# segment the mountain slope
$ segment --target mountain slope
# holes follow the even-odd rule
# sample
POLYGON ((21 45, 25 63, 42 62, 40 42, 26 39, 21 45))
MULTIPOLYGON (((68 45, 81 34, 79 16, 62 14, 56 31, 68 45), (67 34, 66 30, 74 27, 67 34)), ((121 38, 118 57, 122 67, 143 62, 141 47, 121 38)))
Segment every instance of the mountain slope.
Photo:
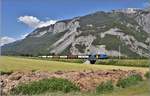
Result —
POLYGON ((17 55, 24 54, 37 55, 56 54, 67 55, 71 54, 76 55, 82 55, 92 53, 105 53, 111 56, 118 56, 120 53, 122 56, 129 57, 135 57, 142 56, 146 57, 150 56, 148 48, 148 44, 150 41, 149 35, 150 25, 149 20, 150 22, 150 12, 148 11, 141 10, 137 10, 136 9, 134 13, 130 12, 127 12, 131 10, 128 10, 124 12, 120 11, 106 12, 98 12, 90 14, 85 16, 73 18, 74 19, 60 21, 53 25, 36 29, 28 35, 25 39, 9 44, 2 46, 2 54, 7 55, 17 55), (121 50, 119 51, 119 46, 121 50))

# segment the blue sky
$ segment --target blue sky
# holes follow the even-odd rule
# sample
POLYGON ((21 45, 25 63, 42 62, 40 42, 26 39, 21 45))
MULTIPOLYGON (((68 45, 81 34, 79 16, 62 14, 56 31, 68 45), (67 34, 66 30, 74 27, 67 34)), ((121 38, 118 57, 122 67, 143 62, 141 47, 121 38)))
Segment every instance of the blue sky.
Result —
MULTIPOLYGON (((113 9, 128 8, 143 8, 148 4, 149 0, 0 0, 2 1, 1 3, 2 27, 1 25, 2 29, 1 37, 8 37, 12 38, 19 39, 26 34, 34 30, 40 24, 34 24, 34 26, 30 25, 29 23, 30 19, 34 19, 37 22, 41 24, 48 23, 47 21, 52 21, 64 19, 73 18, 73 17, 85 15, 92 12, 104 10, 102 11, 109 11, 113 9), (26 16, 26 18, 23 17, 26 16)), ((33 23, 35 22, 30 22, 33 23)))

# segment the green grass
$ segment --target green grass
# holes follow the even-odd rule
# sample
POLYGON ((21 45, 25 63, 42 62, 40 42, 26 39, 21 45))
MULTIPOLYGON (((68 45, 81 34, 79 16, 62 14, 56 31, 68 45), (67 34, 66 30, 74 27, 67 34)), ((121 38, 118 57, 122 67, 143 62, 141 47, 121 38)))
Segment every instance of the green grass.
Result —
POLYGON ((85 62, 85 59, 56 59, 44 58, 32 57, 31 58, 31 59, 42 60, 55 61, 65 62, 72 63, 79 63, 80 64, 85 62))
POLYGON ((127 88, 119 89, 117 89, 108 95, 109 96, 149 96, 150 92, 150 83, 148 80, 146 81, 139 82, 139 84, 131 86, 127 88))
POLYGON ((140 67, 149 67, 150 65, 150 61, 147 59, 119 59, 121 60, 116 59, 112 60, 114 59, 110 60, 101 60, 96 63, 98 64, 102 65, 101 64, 105 65, 109 65, 122 66, 127 66, 140 67))
POLYGON ((28 95, 39 94, 47 92, 56 92, 60 91, 66 93, 73 91, 79 91, 80 89, 80 88, 71 82, 65 79, 57 78, 53 78, 49 79, 46 79, 38 81, 31 82, 27 84, 23 84, 19 85, 15 88, 12 90, 12 94, 17 94, 28 95))
POLYGON ((133 74, 135 75, 128 76, 130 77, 122 78, 117 82, 117 86, 120 87, 124 88, 134 85, 138 84, 139 82, 143 80, 141 75, 137 74, 133 74))
POLYGON ((101 70, 114 69, 131 70, 138 70, 142 72, 146 72, 150 69, 149 68, 133 67, 116 66, 110 65, 94 65, 86 64, 72 63, 64 62, 52 61, 42 60, 30 59, 19 57, 15 57, 1 56, 0 59, 0 71, 6 72, 19 71, 28 70, 33 71, 31 70, 46 71, 52 71, 50 72, 59 71, 74 71, 72 70, 76 71, 91 70, 101 70))
POLYGON ((106 81, 108 82, 104 82, 97 86, 96 88, 96 92, 99 93, 103 93, 110 92, 114 90, 114 85, 113 87, 112 81, 106 81))
POLYGON ((31 95, 34 96, 149 96, 150 92, 150 86, 149 88, 150 84, 149 81, 143 81, 138 84, 133 86, 131 86, 127 88, 118 88, 117 90, 117 87, 114 91, 107 93, 101 94, 93 92, 72 92, 68 93, 58 92, 48 92, 43 94, 35 95, 31 95))
MULTIPOLYGON (((102 59, 104 60, 100 59, 102 60, 97 60, 96 64, 99 65, 111 65, 120 66, 124 66, 139 67, 150 67, 150 63, 149 59, 102 59)), ((34 59, 38 59, 39 61, 39 59, 43 60, 56 61, 66 62, 73 63, 84 63, 85 61, 85 59, 56 59, 44 58, 30 57, 30 58, 34 59)))
POLYGON ((149 71, 145 73, 144 76, 148 79, 150 79, 150 72, 149 71))

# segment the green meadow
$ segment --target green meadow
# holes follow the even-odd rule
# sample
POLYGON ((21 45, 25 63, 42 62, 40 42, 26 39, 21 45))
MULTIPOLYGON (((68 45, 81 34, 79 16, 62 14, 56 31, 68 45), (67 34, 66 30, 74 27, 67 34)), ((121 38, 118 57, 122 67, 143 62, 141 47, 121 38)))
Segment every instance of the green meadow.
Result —
POLYGON ((131 67, 125 66, 103 65, 104 64, 96 65, 98 64, 94 65, 87 64, 75 63, 65 62, 57 61, 43 60, 23 58, 21 57, 15 57, 1 56, 0 59, 0 71, 8 72, 11 71, 24 71, 29 70, 46 71, 70 71, 75 70, 79 71, 88 70, 106 70, 113 69, 130 70, 138 70, 142 72, 145 72, 149 70, 149 68, 147 67, 131 67))

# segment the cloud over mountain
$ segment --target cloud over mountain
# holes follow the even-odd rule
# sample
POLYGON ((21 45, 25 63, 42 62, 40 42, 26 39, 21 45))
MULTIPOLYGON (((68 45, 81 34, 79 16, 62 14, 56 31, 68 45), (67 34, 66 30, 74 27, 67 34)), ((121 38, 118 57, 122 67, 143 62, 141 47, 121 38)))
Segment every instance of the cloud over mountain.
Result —
POLYGON ((39 20, 37 17, 31 16, 21 16, 18 18, 19 22, 21 22, 27 25, 32 28, 38 28, 46 26, 53 24, 57 23, 56 22, 56 20, 52 20, 44 21, 39 20))
POLYGON ((16 39, 10 37, 4 36, 5 37, 0 37, 0 46, 2 46, 2 45, 10 43, 16 41, 16 39))

